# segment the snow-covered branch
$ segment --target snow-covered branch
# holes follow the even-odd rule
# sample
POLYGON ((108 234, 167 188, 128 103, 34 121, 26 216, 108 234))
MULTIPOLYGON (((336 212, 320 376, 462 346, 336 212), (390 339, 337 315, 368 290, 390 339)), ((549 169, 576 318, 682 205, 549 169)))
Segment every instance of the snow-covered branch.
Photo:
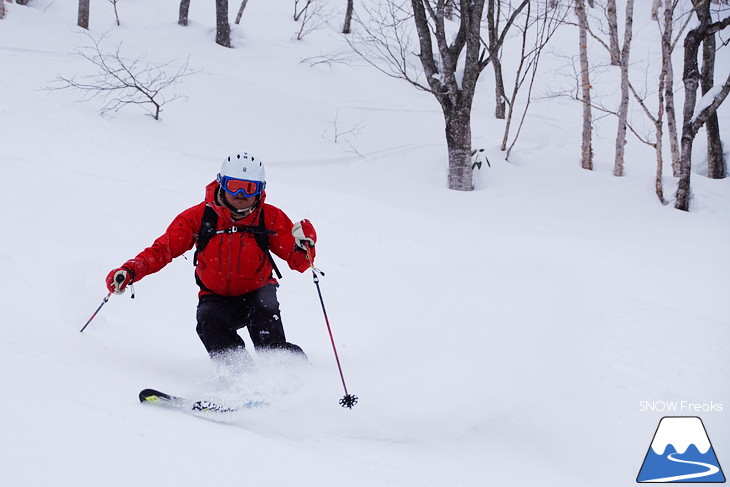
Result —
POLYGON ((711 114, 715 112, 724 101, 730 93, 730 73, 727 79, 723 85, 717 85, 710 90, 700 99, 695 107, 695 111, 690 123, 697 131, 705 123, 711 114))

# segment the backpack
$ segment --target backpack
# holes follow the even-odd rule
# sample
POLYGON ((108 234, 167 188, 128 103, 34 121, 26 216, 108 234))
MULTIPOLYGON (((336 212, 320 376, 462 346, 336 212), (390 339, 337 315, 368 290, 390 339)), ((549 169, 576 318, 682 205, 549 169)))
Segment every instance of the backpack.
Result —
MULTIPOLYGON (((254 226, 233 226, 230 228, 220 230, 216 230, 218 217, 217 213, 210 205, 206 205, 201 223, 201 226, 196 237, 196 248, 193 259, 193 265, 197 266, 199 253, 202 252, 212 238, 219 234, 244 232, 253 234, 255 240, 268 259, 272 266, 277 278, 281 279, 282 275, 277 266, 269 249, 269 236, 276 233, 265 228, 264 220, 263 207, 259 210, 259 223, 254 226)), ((201 288, 204 288, 198 277, 196 272, 196 280, 201 288)))

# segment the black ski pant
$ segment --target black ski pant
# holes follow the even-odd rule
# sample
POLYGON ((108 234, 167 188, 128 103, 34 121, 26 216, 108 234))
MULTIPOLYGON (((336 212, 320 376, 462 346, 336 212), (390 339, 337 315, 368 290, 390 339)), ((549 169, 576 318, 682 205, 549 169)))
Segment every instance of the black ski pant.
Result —
POLYGON ((287 342, 280 316, 280 310, 276 294, 277 284, 269 284, 253 292, 239 296, 201 295, 197 309, 197 333, 211 357, 245 347, 245 343, 236 331, 246 326, 255 349, 281 349, 304 355, 302 349, 296 345, 287 342))

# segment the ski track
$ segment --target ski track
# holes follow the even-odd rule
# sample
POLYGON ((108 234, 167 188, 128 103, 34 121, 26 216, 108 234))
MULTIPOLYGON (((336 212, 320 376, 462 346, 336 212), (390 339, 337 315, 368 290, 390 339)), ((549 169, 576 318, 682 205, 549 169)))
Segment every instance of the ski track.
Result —
POLYGON ((668 459, 674 462, 687 464, 696 465, 708 468, 707 471, 698 473, 681 475, 677 476, 660 478, 643 481, 642 483, 659 483, 674 482, 710 476, 720 471, 720 469, 713 465, 701 462, 690 461, 674 458, 677 453, 673 453, 667 456, 668 459))

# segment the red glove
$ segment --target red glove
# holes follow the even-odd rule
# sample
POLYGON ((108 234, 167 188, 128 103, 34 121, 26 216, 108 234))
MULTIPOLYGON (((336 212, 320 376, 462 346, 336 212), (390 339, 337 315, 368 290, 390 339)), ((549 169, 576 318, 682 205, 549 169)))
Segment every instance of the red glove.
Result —
POLYGON ((313 247, 315 244, 317 239, 316 232, 310 221, 305 219, 294 224, 292 230, 292 234, 294 237, 297 246, 305 250, 309 247, 313 247))
POLYGON ((112 270, 108 275, 106 279, 107 289, 114 294, 121 294, 126 290, 126 286, 132 282, 134 277, 134 272, 126 268, 123 267, 112 270))

